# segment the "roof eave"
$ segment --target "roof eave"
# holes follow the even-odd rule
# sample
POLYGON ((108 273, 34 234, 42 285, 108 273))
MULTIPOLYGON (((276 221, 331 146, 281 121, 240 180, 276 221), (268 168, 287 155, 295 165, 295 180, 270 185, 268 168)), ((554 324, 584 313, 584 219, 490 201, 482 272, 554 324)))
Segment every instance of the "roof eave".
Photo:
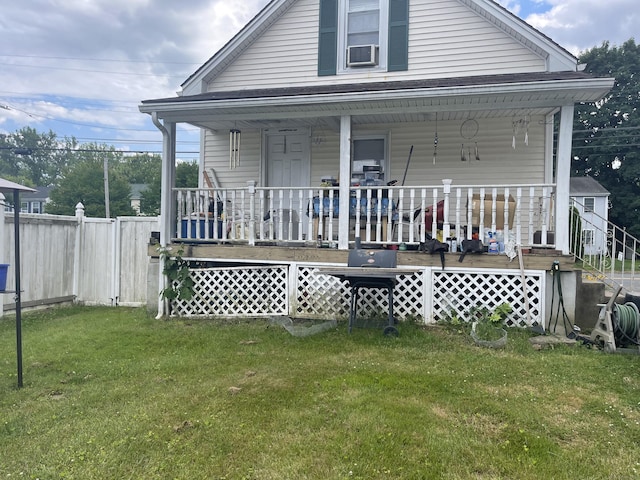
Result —
POLYGON ((558 80, 541 83, 523 82, 519 83, 406 89, 407 90, 353 92, 345 93, 292 95, 288 96, 222 99, 189 101, 182 98, 175 101, 166 101, 143 103, 138 107, 142 113, 158 112, 161 117, 228 109, 261 109, 277 107, 282 108, 301 106, 310 107, 331 104, 368 104, 378 102, 408 101, 417 99, 457 97, 462 99, 461 105, 476 109, 487 108, 491 106, 478 101, 467 102, 463 99, 471 99, 501 95, 507 95, 524 97, 527 93, 549 94, 548 104, 557 106, 578 102, 591 102, 599 100, 611 89, 614 83, 614 78, 595 78, 586 80, 558 80))

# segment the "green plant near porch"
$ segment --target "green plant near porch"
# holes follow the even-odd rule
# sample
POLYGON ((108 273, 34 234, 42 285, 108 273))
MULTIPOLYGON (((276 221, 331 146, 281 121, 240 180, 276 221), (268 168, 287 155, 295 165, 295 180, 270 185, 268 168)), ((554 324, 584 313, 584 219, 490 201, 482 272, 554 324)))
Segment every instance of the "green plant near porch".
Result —
POLYGON ((469 311, 469 320, 472 324, 473 331, 478 339, 488 341, 497 341, 507 334, 502 327, 507 317, 513 310, 509 303, 503 302, 497 306, 492 310, 483 306, 472 307, 469 311))
POLYGON ((167 286, 161 290, 160 294, 162 298, 170 302, 174 300, 190 300, 193 296, 195 283, 191 277, 189 262, 181 258, 184 253, 183 248, 179 248, 173 255, 171 248, 159 247, 158 252, 163 263, 163 273, 167 278, 167 286))

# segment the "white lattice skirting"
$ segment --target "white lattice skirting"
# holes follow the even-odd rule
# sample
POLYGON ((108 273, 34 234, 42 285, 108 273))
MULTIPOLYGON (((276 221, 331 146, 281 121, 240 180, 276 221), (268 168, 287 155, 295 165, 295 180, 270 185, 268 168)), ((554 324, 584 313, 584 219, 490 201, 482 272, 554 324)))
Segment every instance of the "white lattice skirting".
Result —
MULTIPOLYGON (((195 282, 195 294, 192 300, 175 302, 173 312, 178 316, 259 317, 277 315, 310 318, 347 319, 349 310, 350 289, 336 277, 314 274, 319 265, 287 265, 257 266, 192 269, 192 276, 195 282)), ((467 269, 426 267, 418 272, 399 275, 394 294, 394 316, 401 321, 409 319, 429 323, 455 315, 462 317, 471 307, 485 307, 491 310, 505 301, 514 309, 506 323, 510 326, 543 325, 543 303, 545 271, 524 271, 526 297, 523 292, 523 281, 520 271, 509 270, 467 269)), ((385 290, 362 289, 359 298, 358 314, 374 316, 387 311, 388 301, 385 290)))

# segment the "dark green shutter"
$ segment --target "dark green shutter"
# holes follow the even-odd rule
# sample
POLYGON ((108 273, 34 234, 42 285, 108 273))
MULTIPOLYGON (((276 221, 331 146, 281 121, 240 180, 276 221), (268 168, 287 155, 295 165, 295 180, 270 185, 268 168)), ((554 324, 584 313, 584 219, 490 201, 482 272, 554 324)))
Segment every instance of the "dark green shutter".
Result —
POLYGON ((338 0, 320 0, 319 25, 318 62, 318 76, 336 75, 337 61, 337 45, 338 23, 338 0))
POLYGON ((409 16, 409 0, 389 0, 389 27, 388 50, 388 71, 404 71, 408 70, 408 38, 409 16))

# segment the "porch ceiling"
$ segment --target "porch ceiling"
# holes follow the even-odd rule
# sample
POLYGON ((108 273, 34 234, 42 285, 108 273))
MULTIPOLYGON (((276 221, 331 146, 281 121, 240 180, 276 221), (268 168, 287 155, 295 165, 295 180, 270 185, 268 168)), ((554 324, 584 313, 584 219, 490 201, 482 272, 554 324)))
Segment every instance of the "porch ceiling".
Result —
POLYGON ((603 97, 613 85, 613 78, 594 78, 579 72, 562 72, 551 74, 503 75, 422 81, 389 82, 348 85, 316 86, 204 93, 199 95, 144 101, 140 106, 140 112, 147 113, 157 112, 158 117, 168 122, 187 123, 214 130, 225 129, 235 126, 263 128, 294 123, 299 126, 324 124, 337 126, 336 116, 350 115, 354 124, 412 122, 429 120, 437 115, 439 120, 456 120, 468 117, 481 118, 522 115, 545 115, 564 105, 595 101, 603 97))

